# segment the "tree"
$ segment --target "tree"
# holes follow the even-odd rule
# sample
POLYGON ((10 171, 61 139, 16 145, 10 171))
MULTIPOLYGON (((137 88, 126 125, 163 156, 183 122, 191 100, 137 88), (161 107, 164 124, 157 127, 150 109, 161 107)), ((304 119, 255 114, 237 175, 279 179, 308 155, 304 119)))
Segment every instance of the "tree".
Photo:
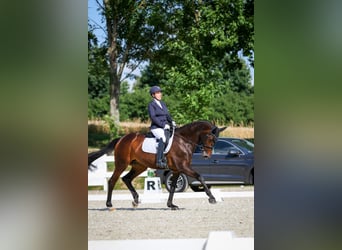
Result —
MULTIPOLYGON (((140 86, 142 87, 152 84, 159 84, 178 100, 176 107, 170 107, 171 111, 175 110, 178 121, 182 123, 196 119, 205 119, 210 117, 210 107, 221 86, 227 86, 227 75, 225 71, 232 72, 242 67, 239 53, 248 57, 253 65, 254 35, 253 19, 254 15, 254 0, 196 0, 192 1, 178 0, 173 1, 157 0, 105 0, 101 3, 97 0, 106 24, 107 38, 107 57, 109 66, 110 100, 110 113, 118 122, 119 118, 120 91, 121 83, 125 78, 133 76, 132 71, 145 61, 149 62, 148 71, 149 77, 142 76, 140 86), (124 69, 130 69, 131 72, 124 73, 124 69), (223 58, 230 58, 225 63, 223 58)), ((242 91, 249 89, 236 85, 239 81, 231 80, 232 86, 242 91)))
POLYGON ((155 31, 153 26, 148 25, 148 21, 152 13, 151 9, 154 1, 116 0, 105 0, 101 3, 96 0, 104 17, 106 26, 108 51, 107 51, 109 63, 110 95, 110 114, 117 123, 119 120, 120 90, 122 81, 129 77, 133 77, 132 72, 139 67, 140 64, 148 58, 156 43, 159 33, 155 31), (128 69, 128 73, 123 72, 128 69))
POLYGON ((143 122, 146 122, 149 118, 147 110, 147 104, 151 99, 150 95, 149 94, 149 86, 148 87, 136 89, 132 92, 128 92, 122 95, 120 101, 121 99, 120 110, 120 120, 136 120, 138 119, 143 122))
POLYGON ((157 82, 165 88, 167 92, 171 92, 179 101, 175 107, 170 107, 170 111, 175 114, 177 120, 181 123, 189 122, 195 119, 207 119, 211 114, 210 105, 219 92, 221 86, 228 86, 227 81, 231 83, 230 88, 241 91, 249 91, 250 79, 249 72, 241 72, 242 67, 246 67, 239 54, 247 56, 253 66, 254 34, 253 13, 254 1, 236 0, 226 0, 206 1, 173 1, 173 7, 169 9, 168 28, 168 38, 163 45, 154 55, 151 59, 147 75, 142 76, 143 82, 157 82), (244 73, 238 77, 237 72, 244 73), (149 74, 154 77, 148 79, 149 74))
POLYGON ((94 98, 101 97, 108 95, 109 91, 108 78, 108 67, 106 59, 106 48, 102 46, 99 46, 98 41, 96 37, 93 32, 91 24, 89 25, 88 36, 88 94, 90 98, 94 98))
POLYGON ((88 33, 88 118, 102 117, 108 113, 109 90, 108 77, 108 67, 106 59, 106 48, 99 45, 96 37, 93 32, 93 27, 88 23, 89 28, 88 33))

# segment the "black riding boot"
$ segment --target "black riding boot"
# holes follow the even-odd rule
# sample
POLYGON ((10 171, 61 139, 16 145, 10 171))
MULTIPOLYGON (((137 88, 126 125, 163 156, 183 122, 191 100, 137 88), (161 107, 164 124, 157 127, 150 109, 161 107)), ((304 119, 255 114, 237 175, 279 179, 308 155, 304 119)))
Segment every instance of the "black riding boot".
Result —
POLYGON ((165 145, 161 138, 159 141, 157 152, 156 159, 156 163, 157 167, 163 168, 167 169, 166 159, 164 159, 164 147, 165 145))

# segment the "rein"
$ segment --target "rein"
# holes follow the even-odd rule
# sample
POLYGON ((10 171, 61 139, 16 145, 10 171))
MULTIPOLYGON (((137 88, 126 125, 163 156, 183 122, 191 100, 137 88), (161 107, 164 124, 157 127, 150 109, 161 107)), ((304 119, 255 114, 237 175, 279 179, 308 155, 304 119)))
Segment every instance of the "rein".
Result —
MULTIPOLYGON (((200 144, 196 144, 197 146, 201 146, 200 147, 203 152, 203 148, 207 148, 211 150, 214 148, 211 146, 204 145, 204 142, 203 144, 202 139, 200 144)), ((206 137, 210 136, 210 135, 214 136, 214 144, 216 143, 217 139, 216 135, 212 133, 211 134, 207 134, 206 137)))
MULTIPOLYGON (((183 136, 181 136, 185 141, 197 147, 198 145, 199 147, 203 152, 203 148, 207 148, 211 150, 214 148, 212 146, 204 145, 203 140, 202 142, 202 138, 201 137, 201 141, 200 143, 196 143, 183 136)), ((211 133, 211 134, 204 135, 207 137, 211 135, 214 136, 214 142, 215 144, 217 140, 217 136, 215 134, 211 133)))

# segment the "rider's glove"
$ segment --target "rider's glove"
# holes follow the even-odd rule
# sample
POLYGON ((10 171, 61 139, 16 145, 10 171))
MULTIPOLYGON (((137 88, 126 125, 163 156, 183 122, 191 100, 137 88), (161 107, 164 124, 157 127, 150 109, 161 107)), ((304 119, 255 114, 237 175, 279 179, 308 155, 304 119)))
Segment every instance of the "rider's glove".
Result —
POLYGON ((176 127, 176 122, 174 121, 172 121, 172 126, 175 127, 176 127))
POLYGON ((167 123, 164 128, 164 130, 170 130, 170 127, 167 123))

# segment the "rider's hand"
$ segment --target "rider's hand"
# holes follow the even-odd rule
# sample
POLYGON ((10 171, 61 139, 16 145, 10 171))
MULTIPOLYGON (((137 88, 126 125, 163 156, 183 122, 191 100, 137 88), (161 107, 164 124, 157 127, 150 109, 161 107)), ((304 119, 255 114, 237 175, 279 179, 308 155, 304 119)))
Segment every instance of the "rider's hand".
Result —
POLYGON ((164 130, 170 130, 170 127, 167 123, 164 128, 164 130))
POLYGON ((176 127, 176 122, 174 121, 172 121, 172 126, 175 127, 176 127))

